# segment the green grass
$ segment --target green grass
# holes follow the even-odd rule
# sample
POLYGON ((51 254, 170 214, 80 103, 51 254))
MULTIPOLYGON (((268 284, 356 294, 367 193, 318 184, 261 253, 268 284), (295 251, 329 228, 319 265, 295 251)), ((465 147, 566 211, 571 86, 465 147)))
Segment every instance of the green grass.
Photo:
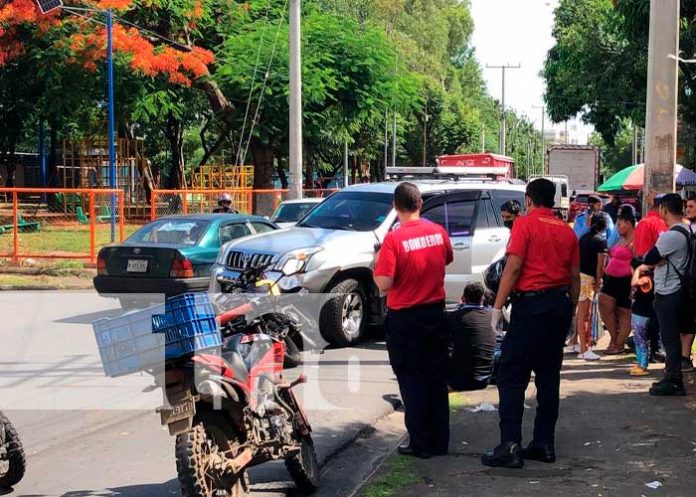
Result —
POLYGON ((0 286, 10 286, 17 290, 24 289, 49 288, 70 289, 85 289, 92 288, 91 279, 86 278, 68 277, 62 277, 42 275, 0 274, 0 286))
MULTIPOLYGON (((19 233, 19 248, 20 254, 37 254, 63 252, 73 254, 89 254, 90 248, 90 236, 89 227, 84 226, 54 227, 43 225, 40 231, 19 233)), ((111 243, 110 225, 99 224, 96 230, 96 245, 97 251, 103 246, 111 243)), ((6 254, 12 253, 13 245, 13 233, 6 233, 0 236, 0 253, 6 254)), ((125 225, 125 232, 126 237, 138 229, 141 225, 125 225)), ((118 226, 115 240, 119 240, 118 226)))
POLYGON ((470 406, 470 401, 468 397, 462 393, 451 393, 449 396, 449 406, 451 412, 455 412, 460 409, 470 406))
POLYGON ((418 483, 419 479, 413 470, 415 459, 402 456, 392 456, 385 465, 380 476, 365 486, 360 493, 361 497, 390 497, 398 495, 403 488, 418 483))

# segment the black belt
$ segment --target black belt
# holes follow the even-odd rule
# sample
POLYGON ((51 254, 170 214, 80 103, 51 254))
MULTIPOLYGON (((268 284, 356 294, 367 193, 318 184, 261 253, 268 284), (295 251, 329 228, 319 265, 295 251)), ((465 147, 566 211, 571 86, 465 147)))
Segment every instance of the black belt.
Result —
POLYGON ((524 298, 528 298, 542 296, 547 294, 552 293, 560 292, 565 293, 569 292, 569 286, 561 286, 557 287, 539 290, 534 291, 522 292, 515 292, 512 296, 514 300, 518 300, 524 298))

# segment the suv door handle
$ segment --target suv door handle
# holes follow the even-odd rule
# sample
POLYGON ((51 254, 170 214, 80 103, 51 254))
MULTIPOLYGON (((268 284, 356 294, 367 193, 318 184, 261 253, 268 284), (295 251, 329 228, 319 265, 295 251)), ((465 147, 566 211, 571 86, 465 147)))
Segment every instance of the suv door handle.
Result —
POLYGON ((460 242, 461 243, 456 243, 453 245, 453 249, 458 251, 470 249, 470 246, 460 242))
POLYGON ((497 235, 493 235, 489 237, 488 241, 491 242, 497 242, 501 241, 501 238, 497 235))

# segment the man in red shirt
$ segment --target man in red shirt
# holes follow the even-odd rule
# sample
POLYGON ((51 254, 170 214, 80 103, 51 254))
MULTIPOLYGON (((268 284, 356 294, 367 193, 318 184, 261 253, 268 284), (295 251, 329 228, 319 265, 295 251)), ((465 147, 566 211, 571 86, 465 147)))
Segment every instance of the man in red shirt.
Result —
POLYGON ((668 230, 666 223, 661 217, 659 211, 659 205, 661 197, 651 193, 648 199, 648 205, 651 205, 650 209, 645 217, 637 225, 634 231, 634 246, 635 252, 638 257, 644 257, 656 243, 660 234, 668 230))
POLYGON ((402 454, 424 458, 447 454, 449 441, 449 413, 447 380, 448 330, 444 309, 445 293, 444 284, 445 268, 453 259, 453 252, 447 233, 441 226, 420 218, 422 200, 420 192, 414 184, 406 182, 396 188, 393 201, 400 223, 399 227, 388 233, 375 258, 374 280, 381 292, 387 292, 387 307, 386 338, 390 361, 398 382, 405 409, 405 423, 411 440, 397 449, 402 454))
POLYGON ((496 448, 482 455, 482 464, 494 467, 521 468, 526 458, 549 463, 555 462, 555 426, 558 418, 560 391, 560 374, 563 357, 563 348, 580 292, 580 257, 577 237, 568 225, 554 216, 555 184, 545 179, 536 179, 527 186, 525 202, 528 215, 518 219, 513 227, 507 251, 507 260, 493 310, 493 327, 499 331, 502 327, 502 308, 510 296, 513 303, 509 330, 502 344, 498 381, 501 442, 496 448), (533 370, 538 402, 533 438, 527 448, 522 449, 522 424, 525 394, 533 370))

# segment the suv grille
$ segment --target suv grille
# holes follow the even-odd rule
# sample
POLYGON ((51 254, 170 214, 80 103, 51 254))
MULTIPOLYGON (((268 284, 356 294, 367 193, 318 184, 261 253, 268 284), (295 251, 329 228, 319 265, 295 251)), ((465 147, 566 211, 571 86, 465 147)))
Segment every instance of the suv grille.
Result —
POLYGON ((232 269, 243 270, 253 267, 258 267, 266 265, 273 261, 273 254, 250 253, 246 253, 238 251, 231 251, 227 259, 227 267, 232 269))

